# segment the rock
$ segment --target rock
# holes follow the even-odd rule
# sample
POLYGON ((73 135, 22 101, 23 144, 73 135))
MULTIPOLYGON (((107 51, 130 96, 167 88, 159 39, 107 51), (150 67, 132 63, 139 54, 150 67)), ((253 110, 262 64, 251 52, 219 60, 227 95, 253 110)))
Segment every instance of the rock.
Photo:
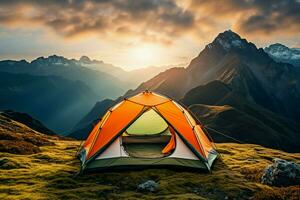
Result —
POLYGON ((264 184, 275 186, 283 186, 300 185, 300 164, 295 163, 280 159, 274 159, 273 162, 275 162, 266 167, 261 178, 261 182, 264 184))
POLYGON ((147 180, 147 181, 138 185, 137 188, 140 191, 154 192, 157 191, 158 187, 159 187, 159 183, 158 183, 153 180, 147 180))

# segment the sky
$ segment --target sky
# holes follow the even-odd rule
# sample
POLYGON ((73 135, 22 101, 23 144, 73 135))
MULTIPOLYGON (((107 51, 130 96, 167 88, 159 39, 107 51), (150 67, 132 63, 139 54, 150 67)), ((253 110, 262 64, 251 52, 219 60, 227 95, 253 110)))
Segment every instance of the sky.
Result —
POLYGON ((47 56, 55 54, 78 59, 83 55, 128 69, 139 68, 149 66, 157 66, 187 63, 221 32, 230 29, 260 47, 264 47, 273 43, 279 42, 290 47, 300 47, 300 0, 92 0, 0 0, 0 59, 25 59, 29 61, 40 56, 47 56))

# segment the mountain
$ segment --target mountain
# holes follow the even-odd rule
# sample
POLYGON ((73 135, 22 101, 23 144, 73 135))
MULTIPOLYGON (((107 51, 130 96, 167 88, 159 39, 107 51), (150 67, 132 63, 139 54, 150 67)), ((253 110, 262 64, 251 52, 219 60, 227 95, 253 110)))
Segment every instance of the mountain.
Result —
POLYGON ((272 44, 264 49, 265 52, 269 54, 268 55, 276 61, 279 62, 289 63, 295 66, 300 67, 300 49, 298 48, 290 48, 286 46, 279 43, 275 43, 277 44, 272 44))
POLYGON ((173 68, 161 73, 148 81, 140 85, 137 89, 128 91, 125 95, 129 95, 147 89, 153 90, 170 96, 176 99, 182 99, 187 92, 200 85, 204 85, 212 81, 218 80, 227 85, 230 89, 244 98, 248 101, 259 105, 269 110, 292 119, 299 122, 300 116, 300 110, 298 109, 300 105, 300 72, 292 65, 285 63, 277 63, 262 49, 257 49, 255 45, 242 38, 237 34, 231 31, 225 31, 217 36, 212 43, 208 44, 200 53, 197 57, 193 59, 187 68, 173 68))
MULTIPOLYGON (((298 109, 300 105, 300 73, 294 66, 286 63, 279 63, 273 60, 263 49, 259 49, 252 43, 242 38, 237 34, 231 31, 226 31, 221 33, 209 44, 203 49, 197 57, 193 59, 187 68, 171 68, 161 73, 149 80, 141 84, 137 89, 128 91, 124 96, 128 96, 147 89, 155 91, 172 97, 190 107, 197 117, 207 126, 223 132, 232 137, 244 142, 258 144, 268 147, 280 149, 292 152, 299 151, 299 128, 300 110, 298 109)), ((222 137, 212 130, 208 130, 209 132, 217 142, 231 142, 235 140, 222 137)))
MULTIPOLYGON (((40 152, 40 147, 45 146, 51 146, 55 143, 50 140, 58 139, 56 135, 55 137, 52 132, 41 123, 30 116, 24 113, 20 113, 11 111, 0 112, 0 152, 5 152, 15 154, 32 154, 40 152), (43 132, 39 132, 36 130, 46 131, 45 134, 43 132), (52 136, 47 135, 50 133, 52 136), (25 125, 28 124, 29 126, 25 125), (33 127, 34 129, 30 128, 33 127)), ((3 164, 0 160, 0 166, 3 164)), ((6 167, 10 167, 7 164, 6 167)))
POLYGON ((5 77, 5 73, 9 74, 2 83, 3 91, 0 91, 0 96, 3 97, 2 102, 5 101, 0 107, 0 109, 10 109, 28 113, 36 117, 52 129, 61 134, 69 132, 74 125, 81 119, 78 117, 84 115, 95 103, 105 98, 116 98, 130 88, 135 87, 145 78, 147 79, 158 73, 165 68, 151 67, 143 69, 135 70, 128 72, 118 67, 96 60, 92 60, 86 56, 82 56, 79 60, 73 59, 68 59, 61 56, 53 55, 48 57, 40 57, 30 62, 23 60, 18 61, 8 60, 0 61, 0 73, 5 77), (26 103, 21 101, 22 97, 17 88, 13 89, 11 85, 4 85, 16 82, 13 87, 24 87, 16 84, 25 80, 29 81, 29 76, 40 77, 38 83, 44 76, 45 80, 40 87, 28 82, 22 93, 28 101, 26 103), (48 87, 50 83, 60 91, 51 90, 47 92, 43 86, 48 87), (29 95, 33 97, 44 95, 42 104, 38 99, 31 101, 29 95), (50 108, 45 107, 46 103, 50 103, 50 108), (6 99, 15 98, 11 102, 6 99), (65 90, 66 94, 62 94, 62 90, 65 90), (58 93, 57 99, 53 100, 58 93), (45 98, 50 97, 51 101, 45 98), (59 79, 57 84, 55 79, 59 79), (64 87, 64 82, 68 82, 64 87), (58 88, 60 83, 62 88, 58 88), (51 106, 55 106, 54 110, 51 106), (48 83, 48 86, 43 85, 48 83), (28 89, 28 94, 25 93, 28 89), (72 114, 73 110, 76 113, 72 114))
MULTIPOLYGON (((182 103, 190 108, 193 113, 207 126, 216 130, 220 130, 226 134, 238 139, 245 143, 255 143, 266 147, 284 150, 290 152, 300 152, 300 142, 299 131, 300 125, 292 120, 288 119, 270 111, 260 105, 249 101, 242 95, 231 89, 230 86, 220 81, 215 80, 204 85, 201 85, 187 92, 182 100, 182 103)), ((221 135, 220 135, 214 131, 208 130, 216 142, 227 142, 232 140, 221 135)))
POLYGON ((23 113, 17 112, 10 110, 6 110, 2 112, 1 111, 0 115, 23 124, 32 129, 38 132, 49 135, 54 135, 55 133, 39 121, 38 120, 33 118, 29 115, 27 113, 23 113))
POLYGON ((263 108, 252 105, 243 105, 243 108, 239 109, 239 108, 227 105, 218 106, 214 106, 202 104, 192 104, 190 109, 205 126, 215 142, 234 142, 231 137, 235 138, 241 143, 247 143, 258 144, 270 148, 283 150, 287 152, 300 152, 300 144, 299 131, 300 125, 290 120, 281 117, 269 111, 263 109, 263 108))
POLYGON ((160 66, 151 66, 132 70, 128 71, 125 70, 120 67, 117 67, 111 64, 106 63, 102 61, 95 60, 91 60, 90 58, 86 56, 82 56, 77 63, 84 67, 109 74, 131 85, 131 87, 135 87, 144 81, 149 79, 153 77, 161 72, 166 70, 167 69, 180 66, 185 66, 185 64, 172 65, 160 66))
POLYGON ((89 62, 89 58, 83 57, 79 60, 65 58, 61 56, 52 55, 46 58, 40 57, 29 63, 25 60, 17 61, 8 60, 0 61, 0 78, 2 78, 0 89, 0 109, 10 109, 28 113, 36 117, 57 133, 62 134, 68 131, 80 120, 82 115, 86 114, 96 102, 106 97, 113 98, 117 97, 133 86, 132 83, 125 82, 107 73, 87 68, 81 64, 89 62))
POLYGON ((55 132, 61 134, 71 129, 81 118, 85 114, 91 109, 98 96, 87 86, 87 85, 80 81, 73 81, 56 76, 36 76, 25 74, 18 74, 14 73, 0 72, 0 110, 12 109, 21 112, 25 112, 38 119, 55 132))
POLYGON ((114 101, 110 99, 106 99, 100 102, 97 102, 87 115, 84 116, 74 127, 68 136, 74 138, 84 140, 82 139, 86 139, 89 132, 92 128, 95 122, 101 118, 110 107, 114 105, 115 101, 114 101))
POLYGON ((131 84, 128 84, 115 77, 103 72, 98 71, 87 68, 81 65, 80 62, 74 59, 69 59, 59 56, 54 55, 46 58, 40 57, 34 60, 30 63, 24 60, 18 61, 12 61, 8 60, 0 61, 0 71, 19 74, 26 74, 38 76, 59 76, 65 79, 73 81, 81 81, 91 89, 96 95, 98 100, 105 97, 114 98, 118 96, 123 92, 130 88, 131 84))

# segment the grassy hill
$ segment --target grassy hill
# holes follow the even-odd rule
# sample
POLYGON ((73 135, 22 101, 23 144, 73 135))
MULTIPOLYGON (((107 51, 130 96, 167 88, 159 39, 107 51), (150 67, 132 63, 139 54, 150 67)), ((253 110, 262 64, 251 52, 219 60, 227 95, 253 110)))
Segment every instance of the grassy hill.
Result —
MULTIPOLYGON (((17 116, 24 116, 24 114, 19 113, 11 111, 9 112, 0 112, 0 152, 5 152, 19 154, 29 154, 36 153, 41 151, 39 147, 44 146, 55 145, 50 139, 58 139, 58 136, 53 135, 51 136, 37 132, 36 130, 46 130, 46 134, 48 129, 36 120, 32 118, 28 115, 26 115, 27 124, 31 125, 31 128, 28 126, 20 122, 24 120, 24 118, 18 119, 21 121, 17 121, 17 116), (33 121, 35 123, 33 126, 33 121)), ((1 166, 1 160, 0 163, 1 166)))
POLYGON ((151 169, 139 171, 115 172, 111 172, 85 175, 74 178, 72 177, 79 169, 79 161, 73 157, 81 141, 73 141, 55 140, 49 139, 56 145, 40 147, 41 152, 29 155, 20 155, 0 152, 0 199, 238 199, 299 199, 300 187, 296 186, 278 188, 260 184, 259 178, 264 168, 269 164, 273 158, 279 158, 299 162, 300 158, 300 153, 287 153, 262 147, 257 145, 245 145, 229 143, 227 144, 217 144, 218 150, 223 156, 215 162, 212 173, 181 171, 175 171, 164 169, 151 169), (157 192, 153 193, 145 193, 137 191, 137 185, 149 179, 156 180, 159 184, 159 188, 157 192))
MULTIPOLYGON (((299 152, 300 150, 299 144, 300 140, 299 135, 299 125, 292 121, 281 117, 272 112, 254 105, 246 104, 241 104, 236 107, 228 105, 214 105, 194 104, 190 106, 191 111, 197 116, 200 121, 208 127, 212 128, 241 141, 244 143, 258 144, 270 148, 283 150, 289 152, 299 152)), ((232 142, 232 140, 221 135, 211 130, 208 130, 215 142, 232 142)))

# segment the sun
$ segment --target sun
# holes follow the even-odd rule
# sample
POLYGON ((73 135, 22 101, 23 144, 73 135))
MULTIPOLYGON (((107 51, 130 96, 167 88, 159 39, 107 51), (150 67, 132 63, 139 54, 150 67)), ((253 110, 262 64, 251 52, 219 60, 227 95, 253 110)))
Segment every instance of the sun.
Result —
POLYGON ((159 54, 158 50, 155 46, 149 45, 140 45, 142 46, 137 46, 132 49, 130 53, 130 56, 132 60, 133 58, 137 66, 147 66, 155 64, 156 62, 159 58, 159 54))
POLYGON ((146 62, 151 60, 152 58, 153 60, 154 54, 155 52, 150 48, 146 46, 140 48, 138 48, 134 51, 136 51, 135 53, 138 60, 142 61, 146 61, 146 62))

